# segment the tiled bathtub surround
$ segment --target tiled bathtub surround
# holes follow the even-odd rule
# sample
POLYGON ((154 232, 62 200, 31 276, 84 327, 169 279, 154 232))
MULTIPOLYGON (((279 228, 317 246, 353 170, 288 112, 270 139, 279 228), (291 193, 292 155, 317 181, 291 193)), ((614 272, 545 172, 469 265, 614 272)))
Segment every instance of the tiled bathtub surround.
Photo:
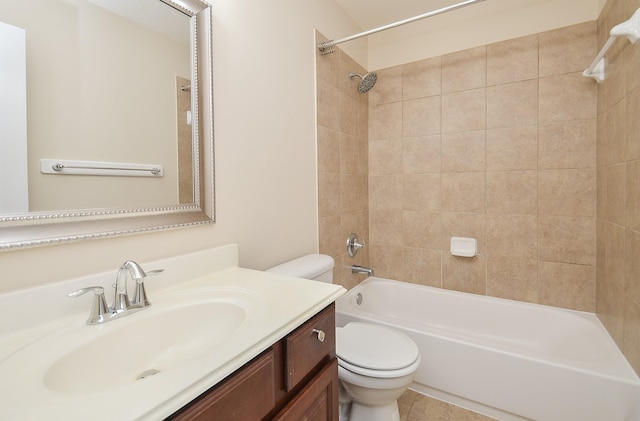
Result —
MULTIPOLYGON (((346 242, 350 233, 357 233, 360 240, 369 241, 368 150, 368 95, 358 94, 357 87, 360 78, 349 79, 349 73, 366 73, 365 69, 338 48, 336 53, 323 56, 317 51, 317 120, 318 162, 319 228, 319 251, 335 258, 334 280, 350 289, 366 276, 352 274, 347 267, 353 264, 369 266, 369 247, 359 250, 354 259, 347 256, 346 242)), ((325 37, 317 33, 317 42, 327 41, 325 37)))
POLYGON ((595 311, 596 255, 596 83, 580 75, 596 54, 596 22, 586 23, 463 51, 378 71, 379 82, 369 94, 369 157, 370 261, 378 276, 468 292, 589 311, 595 311), (470 259, 449 255, 449 240, 453 235, 477 238, 480 255, 470 259))
MULTIPOLYGON (((598 196, 597 201, 597 276, 596 312, 635 370, 640 374, 640 45, 632 45, 624 39, 617 42, 607 56, 607 78, 598 88, 597 173, 598 196)), ((604 45, 611 27, 630 18, 640 4, 639 0, 608 0, 598 20, 598 47, 604 45)))

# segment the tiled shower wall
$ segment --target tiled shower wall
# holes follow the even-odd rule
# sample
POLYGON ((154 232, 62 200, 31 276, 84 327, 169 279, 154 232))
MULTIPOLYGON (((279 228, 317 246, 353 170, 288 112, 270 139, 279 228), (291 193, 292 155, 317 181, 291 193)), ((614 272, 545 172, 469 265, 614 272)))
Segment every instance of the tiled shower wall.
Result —
POLYGON ((378 71, 379 82, 369 94, 369 164, 370 260, 378 276, 455 290, 589 311, 595 311, 596 161, 596 82, 580 75, 596 54, 596 22, 590 22, 467 50, 378 71), (454 257, 448 251, 451 236, 473 237, 478 240, 479 255, 473 258, 454 257))
MULTIPOLYGON (((350 233, 356 233, 361 241, 369 241, 368 161, 368 96, 357 93, 358 78, 350 79, 349 73, 365 74, 365 70, 345 53, 338 49, 335 53, 323 56, 317 51, 317 102, 318 172, 319 217, 319 247, 320 253, 331 255, 335 260, 334 278, 336 282, 350 289, 365 277, 352 274, 348 267, 353 264, 369 266, 369 247, 362 248, 353 259, 347 255, 346 242, 350 233)), ((328 39, 317 33, 317 42, 322 42, 328 39)))
MULTIPOLYGON (((607 77, 603 84, 598 86, 597 176, 598 189, 597 210, 597 289, 596 312, 635 370, 640 374, 640 45, 632 45, 625 39, 619 39, 607 55, 607 77)), ((598 20, 598 47, 603 45, 612 27, 630 18, 640 4, 639 0, 608 0, 598 20)))

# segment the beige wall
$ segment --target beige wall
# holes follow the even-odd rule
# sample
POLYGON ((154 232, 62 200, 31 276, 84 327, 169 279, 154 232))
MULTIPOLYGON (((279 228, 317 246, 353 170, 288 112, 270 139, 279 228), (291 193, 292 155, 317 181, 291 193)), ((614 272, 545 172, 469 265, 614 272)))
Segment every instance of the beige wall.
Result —
MULTIPOLYGON (((537 33, 596 19, 603 0, 491 0, 474 4, 462 9, 436 16, 374 35, 369 37, 369 69, 380 69, 412 62, 453 52, 537 33)), ((382 16, 372 28, 405 18, 408 16, 382 16)), ((433 8, 442 7, 453 2, 431 2, 433 8)), ((420 14, 433 9, 429 7, 420 14)))
MULTIPOLYGON (((598 88, 597 176, 598 188, 597 211, 597 290, 596 311, 614 339, 636 371, 640 372, 640 78, 640 46, 630 44, 625 38, 617 41, 607 57, 606 79, 598 88)), ((598 45, 603 46, 612 27, 630 18, 640 4, 638 0, 608 0, 598 21, 598 45)))
POLYGON ((216 163, 216 197, 217 223, 213 225, 23 250, 0 252, 0 267, 3 273, 0 292, 59 281, 101 271, 115 271, 126 258, 147 261, 234 242, 239 244, 240 262, 243 267, 263 269, 302 254, 317 251, 318 243, 317 228, 315 86, 315 27, 326 33, 348 33, 358 31, 357 27, 335 4, 323 0, 267 2, 248 0, 214 1, 214 80, 216 163))

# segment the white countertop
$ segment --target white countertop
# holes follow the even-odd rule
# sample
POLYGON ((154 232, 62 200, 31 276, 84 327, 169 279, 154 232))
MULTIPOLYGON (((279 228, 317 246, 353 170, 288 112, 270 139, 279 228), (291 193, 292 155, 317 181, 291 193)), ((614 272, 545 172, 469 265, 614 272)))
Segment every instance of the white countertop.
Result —
MULTIPOLYGON (((237 267, 237 248, 232 245, 152 263, 139 262, 145 270, 163 267, 166 272, 145 282, 151 304, 150 308, 103 325, 85 325, 90 306, 90 299, 69 299, 64 294, 78 288, 98 284, 108 286, 115 278, 116 268, 111 274, 101 274, 50 286, 0 295, 4 321, 0 323, 0 419, 15 420, 102 420, 157 420, 168 416, 223 379, 342 295, 346 291, 341 286, 305 280, 237 267), (246 323, 215 349, 215 354, 192 358, 186 363, 123 387, 113 387, 108 390, 92 390, 69 393, 51 390, 43 380, 53 363, 94 336, 112 329, 121 329, 136 318, 159 310, 183 291, 194 291, 198 294, 225 290, 248 291, 253 298, 246 323), (53 343, 44 353, 37 345, 53 343)), ((83 362, 80 367, 108 367, 136 356, 136 350, 114 343, 105 360, 83 362)), ((224 323, 224 320, 201 320, 202 323, 224 323)), ((112 294, 106 294, 110 305, 112 294)))

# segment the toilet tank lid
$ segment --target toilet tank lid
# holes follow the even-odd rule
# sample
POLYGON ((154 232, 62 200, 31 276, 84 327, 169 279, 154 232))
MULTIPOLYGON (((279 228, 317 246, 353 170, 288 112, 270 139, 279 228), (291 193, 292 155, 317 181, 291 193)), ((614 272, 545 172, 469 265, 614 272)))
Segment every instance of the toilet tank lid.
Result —
POLYGON ((274 273, 307 279, 312 279, 325 273, 333 269, 334 265, 334 261, 332 257, 322 254, 309 254, 270 268, 265 271, 274 273))

